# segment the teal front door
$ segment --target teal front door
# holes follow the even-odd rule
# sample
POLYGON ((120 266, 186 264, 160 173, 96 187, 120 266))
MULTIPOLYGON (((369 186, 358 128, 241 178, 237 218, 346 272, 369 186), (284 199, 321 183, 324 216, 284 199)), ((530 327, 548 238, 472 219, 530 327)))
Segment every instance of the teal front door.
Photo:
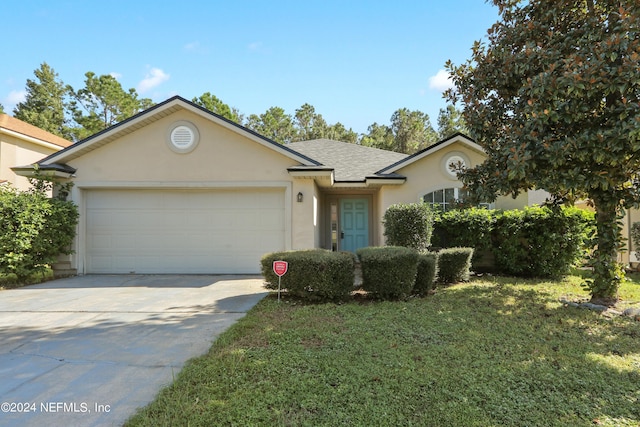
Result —
POLYGON ((340 250, 354 252, 359 248, 369 246, 369 212, 368 199, 341 199, 340 202, 341 219, 340 250))

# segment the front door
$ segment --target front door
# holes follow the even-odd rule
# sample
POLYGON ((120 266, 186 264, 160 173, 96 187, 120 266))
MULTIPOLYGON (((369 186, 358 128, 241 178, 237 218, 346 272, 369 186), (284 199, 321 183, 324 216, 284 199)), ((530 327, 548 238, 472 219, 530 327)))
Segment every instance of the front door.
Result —
POLYGON ((340 205, 341 219, 340 250, 354 252, 359 248, 369 246, 369 219, 368 215, 369 211, 368 203, 368 199, 340 199, 340 205))

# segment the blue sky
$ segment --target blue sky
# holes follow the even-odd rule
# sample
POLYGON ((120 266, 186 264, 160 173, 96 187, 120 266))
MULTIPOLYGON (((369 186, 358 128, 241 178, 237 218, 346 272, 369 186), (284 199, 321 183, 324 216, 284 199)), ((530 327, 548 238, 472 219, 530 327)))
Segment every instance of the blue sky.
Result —
POLYGON ((116 76, 124 88, 136 88, 139 94, 159 102, 176 94, 188 99, 210 92, 246 115, 262 113, 272 106, 282 107, 290 115, 304 103, 309 103, 330 123, 338 122, 362 134, 371 123, 388 124, 394 111, 404 107, 428 113, 435 128, 439 109, 447 105, 441 94, 447 82, 443 70, 448 58, 458 65, 469 58, 473 42, 485 37, 486 31, 498 18, 497 9, 481 0, 312 1, 248 1, 186 0, 174 2, 120 1, 99 2, 89 1, 30 0, 8 2, 2 9, 3 58, 0 62, 0 100, 8 114, 24 96, 26 80, 34 78, 33 72, 44 61, 54 68, 63 82, 81 89, 86 71, 116 76))

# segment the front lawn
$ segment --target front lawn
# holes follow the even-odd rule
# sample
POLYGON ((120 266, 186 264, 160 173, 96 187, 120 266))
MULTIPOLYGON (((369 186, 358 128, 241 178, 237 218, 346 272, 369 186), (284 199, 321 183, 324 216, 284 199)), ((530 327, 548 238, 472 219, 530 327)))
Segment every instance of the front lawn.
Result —
MULTIPOLYGON (((558 300, 586 297, 578 277, 572 276, 559 283, 488 277, 438 290, 435 295, 398 302, 375 302, 362 297, 348 303, 310 305, 286 298, 279 304, 274 295, 263 300, 247 316, 220 337, 205 356, 190 361, 171 386, 161 392, 155 401, 130 420, 127 425, 256 426, 564 426, 640 426, 640 322, 627 317, 603 315, 592 311, 563 306, 558 300)), ((640 303, 640 283, 625 283, 620 294, 625 300, 640 303)))

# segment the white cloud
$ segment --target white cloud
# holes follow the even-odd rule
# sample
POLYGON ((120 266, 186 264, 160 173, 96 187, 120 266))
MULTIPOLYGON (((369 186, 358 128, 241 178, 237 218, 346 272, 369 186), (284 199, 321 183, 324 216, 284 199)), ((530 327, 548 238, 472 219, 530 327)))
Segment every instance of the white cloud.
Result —
POLYGON ((108 74, 117 80, 119 80, 122 76, 122 74, 120 73, 114 72, 112 72, 108 74))
POLYGON ((142 94, 159 85, 166 81, 170 78, 170 75, 165 73, 164 71, 158 68, 151 68, 143 80, 139 83, 137 87, 137 91, 142 94))
POLYGON ((263 43, 261 42, 253 42, 248 45, 248 49, 252 51, 258 51, 262 49, 263 43))
POLYGON ((451 79, 448 72, 444 70, 440 70, 433 76, 429 77, 429 88, 435 90, 441 91, 441 92, 454 87, 453 81, 451 79))
POLYGON ((15 91, 11 91, 5 99, 6 103, 10 105, 15 105, 19 103, 24 102, 26 99, 26 94, 27 94, 26 90, 17 91, 13 90, 15 91))
POLYGON ((5 113, 10 114, 12 110, 16 107, 17 104, 25 101, 27 92, 24 90, 12 90, 7 96, 0 100, 0 104, 2 104, 4 108, 5 113))

